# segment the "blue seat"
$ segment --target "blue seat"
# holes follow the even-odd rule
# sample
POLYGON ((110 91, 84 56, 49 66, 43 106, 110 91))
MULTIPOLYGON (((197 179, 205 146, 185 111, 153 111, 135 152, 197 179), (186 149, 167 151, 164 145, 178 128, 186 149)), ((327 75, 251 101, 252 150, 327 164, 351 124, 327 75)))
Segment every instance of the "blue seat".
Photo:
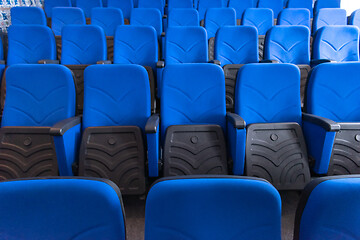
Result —
POLYGON ((58 7, 71 7, 72 5, 70 0, 46 0, 48 1, 44 2, 44 9, 45 13, 48 18, 52 18, 52 14, 53 8, 58 7))
POLYGON ((91 22, 87 19, 89 19, 91 18, 91 14, 92 8, 99 7, 103 7, 102 0, 76 0, 76 7, 82 8, 85 14, 85 18, 86 16, 88 23, 91 22))
POLYGON ((162 21, 162 17, 161 13, 158 9, 152 8, 137 8, 132 11, 130 20, 130 24, 136 26, 152 26, 156 31, 157 35, 160 41, 160 37, 163 31, 162 21))
POLYGON ((152 148, 155 138, 157 125, 155 123, 159 119, 158 115, 151 116, 151 100, 148 74, 143 67, 133 64, 114 64, 112 65, 96 65, 88 67, 85 72, 83 127, 84 132, 79 163, 79 175, 83 176, 107 178, 115 182, 120 188, 123 194, 144 194, 146 190, 145 168, 146 156, 148 155, 150 159, 157 158, 157 153, 156 149, 152 148), (100 83, 99 78, 104 78, 100 83), (149 144, 145 147, 145 143, 149 144))
POLYGON ((311 29, 311 22, 310 13, 308 9, 302 8, 289 8, 282 10, 279 15, 277 21, 277 25, 294 26, 305 26, 311 29))
POLYGON ((268 8, 272 9, 272 10, 274 14, 274 18, 277 19, 279 13, 283 10, 284 6, 283 1, 281 0, 258 0, 258 3, 257 7, 260 8, 268 8))
POLYGON ((288 8, 303 8, 308 9, 310 13, 310 17, 313 18, 313 0, 288 0, 286 6, 288 8))
POLYGON ((340 8, 341 6, 341 0, 317 0, 314 5, 314 14, 316 14, 320 9, 325 8, 340 8))
POLYGON ((13 25, 24 24, 36 24, 46 26, 47 22, 44 11, 40 8, 36 7, 14 7, 10 9, 11 20, 11 24, 13 25))
POLYGON ((242 16, 246 9, 251 8, 256 8, 256 2, 253 0, 229 0, 228 7, 231 8, 235 9, 236 13, 236 19, 241 22, 242 16))
POLYGON ((360 28, 360 9, 359 9, 355 11, 351 14, 351 15, 348 20, 348 24, 351 25, 352 25, 356 26, 360 28))
POLYGON ((347 25, 347 17, 346 10, 342 9, 332 8, 323 8, 325 9, 320 9, 315 15, 313 22, 313 33, 315 34, 317 30, 325 26, 340 25, 347 25))
POLYGON ((360 159, 357 153, 358 137, 360 129, 360 115, 358 110, 360 105, 359 97, 360 93, 359 89, 360 87, 357 77, 360 72, 360 64, 356 62, 351 63, 332 63, 322 64, 314 68, 310 76, 307 89, 306 111, 310 116, 308 121, 304 123, 305 135, 307 139, 308 143, 309 154, 314 161, 313 171, 318 174, 334 175, 351 174, 356 174, 360 173, 360 159))
POLYGON ((210 8, 219 8, 223 7, 222 2, 222 0, 199 0, 198 3, 197 9, 199 14, 199 18, 201 21, 205 19, 205 15, 207 10, 210 8))
POLYGON ((268 239, 281 240, 281 201, 279 193, 267 182, 256 178, 224 177, 209 177, 167 178, 156 182, 150 190, 146 201, 145 240, 185 239, 248 239, 257 240, 264 239, 264 235, 268 239))
POLYGON ((63 66, 55 64, 18 64, 9 67, 6 72, 6 97, 1 126, 0 134, 3 140, 0 144, 0 155, 2 160, 1 169, 1 179, 8 179, 43 176, 73 176, 72 165, 77 159, 77 153, 80 137, 80 129, 81 119, 75 116, 75 87, 71 71, 63 66))
POLYGON ((318 178, 311 182, 306 188, 301 197, 297 210, 295 222, 294 240, 335 240, 340 239, 345 240, 360 239, 360 232, 358 227, 360 206, 358 201, 360 186, 360 175, 344 176, 318 178))
POLYGON ((165 2, 162 0, 138 0, 138 8, 155 8, 159 10, 161 14, 162 17, 164 14, 165 2))
MULTIPOLYGON (((244 166, 246 166, 246 175, 260 177, 268 180, 279 190, 302 190, 306 184, 310 181, 310 174, 306 147, 301 126, 302 126, 302 117, 300 93, 300 71, 295 65, 289 64, 248 64, 239 69, 235 93, 235 113, 244 119, 247 125, 246 132, 236 136, 236 143, 246 144, 245 165, 234 166, 235 174, 243 174, 244 166)), ((239 148, 244 149, 240 144, 239 148)))
POLYGON ((127 24, 129 23, 130 15, 131 17, 131 12, 134 8, 134 5, 133 0, 108 0, 108 7, 115 8, 117 8, 121 9, 122 12, 127 24))
POLYGON ((250 26, 227 26, 219 29, 216 35, 215 42, 215 59, 219 61, 224 70, 225 77, 226 91, 226 103, 227 111, 232 112, 234 107, 234 99, 236 80, 238 70, 245 64, 252 63, 257 63, 259 58, 258 49, 258 39, 257 32, 255 28, 250 26))
POLYGON ((168 10, 169 12, 173 10, 175 8, 193 8, 193 1, 191 0, 168 0, 168 10))
POLYGON ((74 178, 37 178, 21 180, 1 182, 0 186, 2 190, 0 194, 0 209, 2 213, 2 219, 0 223, 0 231, 8 240, 23 239, 51 239, 55 240, 66 239, 71 239, 75 236, 79 239, 92 239, 125 240, 125 218, 120 191, 112 182, 105 180, 98 179, 74 178))
POLYGON ((324 60, 340 62, 353 61, 359 61, 359 31, 357 27, 353 26, 325 26, 318 30, 314 37, 313 43, 312 56, 314 60, 322 61, 324 60))
POLYGON ((113 37, 115 34, 116 29, 119 25, 123 25, 124 23, 124 18, 122 12, 119 8, 113 8, 109 7, 107 8, 94 8, 92 9, 91 20, 91 24, 94 25, 100 26, 104 31, 106 36, 113 37))
POLYGON ((3 41, 1 37, 0 39, 0 78, 3 79, 3 74, 6 66, 5 63, 5 59, 4 52, 3 41))
POLYGON ((55 35, 56 36, 60 36, 62 31, 63 27, 70 24, 74 24, 85 25, 86 23, 85 17, 84 13, 81 8, 71 7, 54 7, 52 11, 52 25, 51 27, 55 35))
POLYGON ((168 20, 168 27, 187 26, 199 26, 200 22, 198 13, 196 9, 192 9, 188 8, 184 9, 185 8, 173 8, 170 13, 169 11, 168 20))

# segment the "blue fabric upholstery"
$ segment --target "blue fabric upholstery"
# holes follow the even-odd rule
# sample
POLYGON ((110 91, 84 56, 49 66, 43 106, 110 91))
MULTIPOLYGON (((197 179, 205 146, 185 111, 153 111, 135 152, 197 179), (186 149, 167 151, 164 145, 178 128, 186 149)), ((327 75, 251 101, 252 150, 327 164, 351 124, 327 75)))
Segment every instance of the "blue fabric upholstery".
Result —
POLYGON ((301 64, 310 65, 310 32, 309 28, 302 26, 275 26, 268 31, 266 36, 264 50, 264 59, 276 60, 280 63, 284 63, 301 64))
POLYGON ((156 63, 158 60, 158 45, 156 33, 153 27, 147 26, 119 26, 116 31, 114 42, 114 63, 129 64, 136 64, 144 66, 151 66, 155 71, 156 63))
POLYGON ((85 17, 84 13, 81 8, 71 7, 54 7, 52 11, 52 22, 51 20, 52 25, 51 27, 55 35, 61 35, 63 27, 70 24, 74 24, 85 25, 86 23, 85 17))
POLYGON ((82 8, 85 14, 86 19, 87 18, 91 18, 91 14, 92 8, 99 7, 103 7, 102 2, 102 0, 76 0, 76 7, 82 8))
POLYGON ((163 0, 138 0, 138 8, 154 8, 158 9, 161 13, 161 15, 164 15, 164 10, 165 4, 163 0))
POLYGON ((257 32, 256 28, 249 26, 227 26, 219 29, 216 35, 215 40, 215 59, 220 61, 222 66, 229 64, 237 64, 258 63, 258 39, 257 32))
POLYGON ((196 9, 189 9, 191 8, 185 9, 175 8, 170 11, 169 13, 168 20, 168 27, 173 27, 182 26, 186 27, 187 26, 199 26, 200 21, 198 13, 196 9))
POLYGON ((297 122, 301 125, 302 121, 300 94, 300 71, 295 65, 289 64, 248 64, 239 69, 235 94, 235 112, 245 120, 247 124, 259 123, 297 122))
POLYGON ((48 18, 52 18, 52 12, 53 8, 58 7, 71 7, 71 1, 69 0, 48 0, 44 2, 44 10, 48 18))
POLYGON ((152 26, 156 31, 158 38, 159 38, 163 30, 162 25, 162 18, 161 13, 158 9, 152 8, 137 8, 139 9, 134 9, 131 14, 130 24, 136 26, 152 26))
POLYGON ((325 8, 340 8, 341 6, 341 0, 317 0, 314 5, 314 14, 316 14, 320 9, 325 8))
POLYGON ((324 9, 320 9, 315 15, 313 23, 313 31, 314 33, 321 28, 325 26, 340 25, 347 25, 347 17, 346 10, 342 9, 330 8, 326 8, 324 9))
POLYGON ((304 8, 302 9, 289 8, 281 11, 278 17, 277 22, 278 25, 286 25, 305 26, 309 28, 310 30, 311 26, 310 20, 310 14, 309 10, 304 8))
POLYGON ((313 18, 313 0, 288 0, 287 3, 286 7, 289 8, 303 8, 308 9, 310 13, 310 17, 313 18))
POLYGON ((21 239, 52 239, 56 240, 65 239, 92 239, 125 240, 125 222, 120 191, 115 184, 107 180, 95 179, 70 179, 40 179, 36 179, 20 180, 1 182, 0 186, 2 190, 0 194, 0 210, 2 214, 2 218, 0 222, 0 231, 5 238, 10 240, 21 239))
POLYGON ((269 8, 273 10, 275 20, 277 18, 279 13, 283 10, 284 5, 282 0, 259 0, 258 3, 257 7, 260 8, 269 8))
POLYGON ((130 19, 131 11, 133 10, 134 6, 133 0, 108 0, 108 7, 113 8, 117 8, 121 9, 122 12, 125 19, 130 19))
POLYGON ((274 25, 274 15, 272 10, 271 9, 261 8, 250 8, 245 10, 244 15, 243 13, 242 25, 255 27, 258 31, 258 35, 265 35, 268 30, 274 25))
POLYGON ((236 18, 238 19, 242 19, 243 13, 244 13, 246 9, 251 8, 255 8, 256 6, 256 2, 253 0, 229 0, 228 8, 234 8, 236 12, 236 18))
POLYGON ((225 118, 226 111, 225 102, 225 80, 223 71, 219 66, 212 64, 172 64, 165 67, 161 89, 161 133, 164 138, 166 130, 169 126, 174 125, 213 124, 219 125, 226 131, 225 118))
POLYGON ((360 28, 360 9, 359 9, 355 11, 354 11, 349 18, 348 24, 351 25, 352 25, 356 26, 360 28))
POLYGON ((10 9, 11 19, 11 23, 12 25, 21 24, 37 24, 41 25, 46 26, 47 23, 44 11, 40 8, 36 7, 14 7, 10 9))
POLYGON ((62 51, 61 64, 68 65, 90 64, 94 64, 98 61, 105 60, 107 59, 107 51, 106 40, 105 35, 103 29, 98 26, 90 25, 68 25, 63 27, 62 36, 62 51))
POLYGON ((45 59, 54 60, 56 59, 56 45, 54 35, 50 28, 45 26, 37 25, 13 25, 8 28, 8 48, 7 65, 19 64, 23 63, 30 64, 34 64, 41 60, 45 59))
POLYGON ((359 31, 357 27, 353 26, 326 26, 317 31, 314 38, 312 51, 313 59, 327 59, 339 62, 354 61, 359 61, 359 31))
POLYGON ((216 33, 221 27, 226 26, 236 26, 236 13, 234 9, 232 8, 211 8, 206 12, 205 19, 205 27, 207 31, 208 40, 209 38, 215 37, 216 33))
POLYGON ((124 18, 122 12, 119 8, 112 8, 108 7, 110 8, 92 8, 91 24, 94 25, 100 26, 104 31, 106 36, 114 36, 117 27, 124 24, 124 18))
POLYGON ((191 0, 168 0, 168 5, 169 13, 172 9, 177 8, 193 8, 193 1, 191 0))
POLYGON ((206 63, 208 60, 208 51, 207 34, 205 29, 201 27, 172 27, 168 29, 165 41, 166 41, 165 48, 165 58, 166 64, 183 63, 206 63))
POLYGON ((280 195, 272 185, 265 181, 253 178, 219 177, 185 177, 183 178, 168 178, 159 181, 153 185, 148 195, 146 203, 145 236, 145 240, 186 239, 249 239, 256 240, 265 239, 281 240, 281 202, 280 195))
POLYGON ((201 20, 205 19, 205 15, 207 10, 210 8, 219 8, 223 7, 222 2, 222 0, 199 0, 197 9, 199 13, 199 19, 201 20))

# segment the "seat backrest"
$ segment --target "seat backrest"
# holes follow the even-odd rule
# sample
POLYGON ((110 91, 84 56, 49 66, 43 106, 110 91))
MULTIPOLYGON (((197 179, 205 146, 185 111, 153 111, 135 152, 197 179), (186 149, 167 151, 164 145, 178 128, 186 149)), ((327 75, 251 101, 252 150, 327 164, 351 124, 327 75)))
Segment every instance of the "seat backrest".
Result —
POLYGON ((48 18, 52 18, 52 14, 53 8, 58 7, 71 7, 71 0, 46 0, 44 3, 44 10, 48 18))
POLYGON ((311 28, 311 24, 310 13, 308 9, 302 8, 288 8, 281 11, 278 17, 277 22, 278 25, 303 26, 307 26, 305 27, 311 28))
POLYGON ((280 63, 305 64, 308 65, 310 64, 310 32, 309 28, 302 26, 275 26, 267 32, 265 41, 264 50, 264 59, 276 60, 280 63))
POLYGON ((265 235, 268 239, 281 240, 281 201, 280 196, 276 189, 269 183, 263 180, 254 178, 238 177, 203 177, 194 178, 190 177, 166 178, 158 181, 151 187, 146 202, 145 235, 145 240, 151 240, 180 239, 200 239, 248 239, 257 240, 264 239, 265 235))
POLYGON ((162 17, 164 14, 164 10, 165 4, 163 0, 138 0, 138 8, 155 8, 159 10, 162 17))
POLYGON ((156 63, 158 60, 158 43, 156 33, 154 28, 149 26, 119 26, 116 31, 114 42, 114 64, 136 64, 144 66, 151 66, 155 71, 156 63))
POLYGON ((162 118, 161 125, 161 132, 163 139, 165 135, 167 128, 172 125, 216 124, 221 126, 225 131, 225 117, 226 113, 225 94, 225 79, 223 71, 220 66, 213 64, 175 64, 171 65, 167 65, 164 71, 161 89, 161 114, 162 118))
POLYGON ((235 93, 235 112, 245 119, 247 124, 260 123, 297 122, 301 125, 302 119, 300 93, 300 71, 297 66, 290 64, 248 64, 239 69, 235 93))
POLYGON ((201 20, 205 19, 205 15, 207 10, 210 8, 219 8, 223 7, 222 4, 222 0, 199 0, 198 4, 198 8, 197 8, 199 15, 199 19, 201 20))
POLYGON ((321 64, 312 70, 309 80, 307 90, 306 109, 308 113, 327 118, 337 122, 360 122, 360 111, 358 111, 360 107, 360 82, 358 79, 360 72, 360 63, 356 62, 350 63, 337 63, 321 64))
POLYGON ((295 223, 294 240, 335 240, 339 239, 346 240, 360 239, 360 230, 358 227, 360 209, 360 205, 358 200, 360 196, 360 175, 352 175, 350 176, 340 176, 319 178, 311 182, 304 190, 299 203, 296 214, 295 223))
POLYGON ((166 64, 181 63, 204 63, 208 62, 208 46, 206 30, 202 27, 169 27, 167 31, 165 42, 165 58, 166 64))
POLYGON ((100 26, 104 31, 106 36, 114 36, 117 27, 124 24, 124 18, 122 12, 119 8, 113 8, 110 7, 106 8, 92 8, 91 24, 94 25, 100 26))
POLYGON ((168 27, 185 26, 199 26, 200 21, 198 13, 196 9, 184 8, 173 8, 170 13, 169 11, 168 20, 168 27))
POLYGON ((325 8, 340 8, 341 6, 341 0, 317 0, 314 5, 314 14, 316 14, 320 9, 325 8))
POLYGON ((349 18, 348 24, 351 25, 352 25, 356 26, 360 28, 360 9, 359 9, 355 11, 354 11, 349 18))
POLYGON ((232 8, 209 8, 206 13, 205 18, 205 27, 207 31, 208 40, 209 38, 215 37, 216 33, 221 27, 226 26, 236 26, 236 13, 234 9, 232 8))
POLYGON ((216 35, 215 40, 215 59, 220 61, 222 66, 229 64, 239 64, 256 63, 259 61, 258 46, 258 39, 257 32, 256 28, 249 26, 227 26, 219 29, 216 35))
POLYGON ((41 25, 46 26, 47 23, 44 11, 40 8, 36 7, 14 7, 10 9, 11 19, 11 23, 12 25, 23 24, 37 24, 41 25))
POLYGON ((13 25, 8 28, 8 46, 7 65, 19 64, 23 63, 30 64, 34 64, 41 60, 45 59, 52 60, 56 60, 56 45, 54 35, 50 28, 45 26, 37 25, 13 25))
POLYGON ((162 17, 161 13, 158 9, 152 8, 137 8, 132 11, 131 15, 130 24, 136 26, 152 26, 156 31, 158 38, 161 34, 163 30, 162 23, 162 17))
POLYGON ((278 15, 283 9, 284 5, 282 0, 259 0, 258 3, 257 7, 260 8, 268 8, 272 9, 274 14, 274 18, 277 19, 278 15))
POLYGON ((353 26, 325 26, 318 30, 316 34, 313 41, 313 50, 312 48, 313 59, 327 59, 339 62, 354 61, 359 61, 359 31, 357 27, 353 26))
POLYGON ((121 9, 123 15, 125 19, 130 19, 131 11, 133 10, 134 6, 133 0, 108 0, 108 7, 117 8, 121 9))
POLYGON ((125 240, 125 216, 120 191, 116 185, 109 180, 90 178, 92 179, 80 178, 56 178, 50 179, 39 178, 35 179, 18 180, 1 182, 0 186, 2 190, 0 194, 0 207, 3 218, 0 224, 0 232, 9 239, 51 239, 55 240, 66 239, 71 239, 75 236, 79 239, 92 239, 125 240))
POLYGON ((268 30, 274 25, 274 15, 272 10, 271 9, 263 8, 250 8, 245 10, 244 15, 243 13, 242 25, 255 27, 258 31, 258 35, 265 35, 268 30))
POLYGON ((103 29, 98 26, 92 25, 68 25, 63 27, 62 36, 62 45, 61 64, 69 65, 90 64, 94 64, 98 61, 107 60, 107 48, 105 35, 103 29))
POLYGON ((313 23, 313 33, 316 33, 316 31, 325 26, 340 25, 347 25, 347 16, 346 11, 345 9, 331 8, 323 8, 318 11, 315 15, 313 23))
POLYGON ((144 130, 146 122, 150 116, 151 110, 150 90, 148 74, 144 68, 135 64, 129 65, 113 64, 115 65, 94 65, 89 67, 85 70, 84 83, 84 101, 83 124, 83 130, 89 127, 106 126, 137 126, 144 130))
POLYGON ((52 25, 52 29, 55 35, 61 35, 62 29, 65 26, 70 24, 74 24, 85 25, 86 23, 85 16, 83 11, 81 8, 71 7, 54 7, 52 11, 52 19, 51 23, 52 25))
POLYGON ((289 8, 304 8, 308 9, 310 13, 310 17, 313 18, 313 0, 288 0, 287 3, 286 7, 289 8))
POLYGON ((168 0, 168 7, 169 11, 175 8, 193 8, 193 1, 191 0, 168 0))
POLYGON ((236 12, 236 19, 242 19, 243 14, 246 9, 251 8, 256 8, 256 4, 254 0, 229 0, 229 5, 228 3, 229 8, 234 8, 236 12))
POLYGON ((71 71, 67 68, 61 65, 45 64, 20 64, 9 67, 6 72, 6 103, 4 107, 4 111, 2 121, 2 127, 9 126, 51 126, 60 121, 75 116, 75 89, 74 82, 71 71))
POLYGON ((91 18, 91 14, 92 8, 99 7, 103 7, 102 2, 102 0, 76 0, 76 7, 82 8, 85 14, 86 19, 87 18, 91 18))

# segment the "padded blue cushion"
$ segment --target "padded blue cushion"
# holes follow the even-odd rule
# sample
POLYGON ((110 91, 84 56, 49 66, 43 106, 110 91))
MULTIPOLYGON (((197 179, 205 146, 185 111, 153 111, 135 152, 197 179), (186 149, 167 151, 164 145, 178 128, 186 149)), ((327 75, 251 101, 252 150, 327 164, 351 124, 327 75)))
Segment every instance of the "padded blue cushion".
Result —
POLYGON ((355 11, 354 11, 349 18, 349 25, 354 25, 360 28, 360 9, 359 9, 355 11))
POLYGON ((341 0, 317 0, 315 3, 314 7, 314 11, 315 15, 321 8, 340 8, 341 6, 341 0))
POLYGON ((119 8, 112 8, 108 7, 110 8, 93 8, 92 11, 91 24, 94 25, 100 26, 104 31, 106 36, 114 36, 117 26, 125 24, 124 23, 124 18, 122 12, 119 8))
POLYGON ((185 26, 199 26, 200 21, 198 13, 196 9, 192 9, 188 8, 187 9, 179 8, 174 8, 169 12, 168 21, 168 27, 185 26))
POLYGON ((44 11, 40 8, 36 7, 14 7, 10 9, 11 19, 11 23, 12 25, 21 24, 37 24, 41 25, 46 26, 47 23, 44 11))
POLYGON ((201 20, 205 19, 205 15, 207 10, 210 8, 219 8, 223 7, 222 2, 222 0, 199 0, 197 9, 199 13, 199 19, 201 20))
POLYGON ((71 239, 75 238, 79 240, 92 239, 125 240, 125 232, 123 208, 119 189, 111 181, 96 179, 62 179, 38 179, 1 182, 0 203, 1 218, 0 225, 0 231, 5 238, 9 240, 24 239, 51 239, 56 240, 71 239))
POLYGON ((46 0, 44 3, 44 10, 48 18, 52 18, 52 12, 53 8, 58 7, 71 7, 71 0, 46 0))
POLYGON ((290 64, 248 64, 239 69, 235 93, 235 112, 245 119, 247 124, 258 123, 298 122, 301 126, 302 120, 300 93, 300 71, 297 66, 290 64))
POLYGON ((130 24, 136 26, 152 26, 156 31, 158 38, 161 34, 163 30, 162 25, 162 18, 161 13, 158 9, 152 8, 142 8, 144 9, 137 8, 139 9, 134 9, 131 14, 130 24))
POLYGON ((289 8, 281 11, 278 17, 277 22, 278 25, 287 25, 304 26, 308 27, 310 30, 311 25, 310 20, 310 14, 309 10, 304 8, 300 9, 293 8, 289 8))
POLYGON ((86 19, 87 18, 91 18, 91 12, 92 8, 99 7, 103 7, 102 2, 102 0, 76 0, 76 7, 82 8, 85 14, 86 19))
POLYGON ((154 8, 158 9, 161 13, 161 15, 164 15, 164 11, 165 3, 163 0, 138 0, 138 8, 154 8))
POLYGON ((274 15, 272 10, 271 9, 263 8, 250 8, 245 10, 244 15, 243 13, 242 25, 255 27, 258 31, 258 35, 265 35, 268 30, 274 25, 274 15))
POLYGON ((318 30, 314 38, 312 51, 313 59, 327 59, 339 62, 352 61, 359 61, 359 31, 357 27, 353 26, 326 26, 318 30))
POLYGON ((242 239, 261 240, 266 239, 281 240, 281 202, 280 195, 272 185, 267 182, 257 179, 237 178, 233 177, 225 178, 214 178, 206 177, 197 179, 189 177, 184 179, 178 178, 174 178, 170 180, 163 180, 158 182, 151 188, 146 201, 145 238, 147 240, 190 239, 242 239))
POLYGON ((52 25, 52 29, 55 35, 61 35, 63 27, 70 24, 74 24, 85 25, 86 23, 85 17, 84 13, 81 8, 71 7, 54 7, 52 11, 52 22, 51 20, 52 25))
POLYGON ((205 28, 201 27, 169 27, 167 31, 165 42, 165 58, 166 64, 183 63, 204 63, 208 61, 208 49, 207 36, 205 28))
POLYGON ((131 64, 138 64, 144 66, 151 66, 155 71, 156 63, 158 60, 158 43, 156 33, 154 28, 149 26, 119 26, 116 31, 114 42, 114 63, 131 64))
POLYGON ((161 89, 161 133, 164 138, 166 130, 169 126, 174 125, 212 124, 220 125, 225 130, 226 115, 225 98, 225 78, 222 68, 214 64, 173 64, 165 67, 161 89))
POLYGON ((151 105, 149 79, 145 68, 137 65, 121 65, 116 64, 112 65, 94 65, 86 68, 84 78, 84 101, 83 124, 83 129, 90 127, 103 126, 138 126, 144 130, 147 121, 151 113, 151 105))
POLYGON ((282 0, 259 0, 258 3, 257 7, 260 8, 269 8, 273 10, 275 20, 277 18, 279 13, 283 10, 284 5, 282 0))
POLYGON ((287 3, 287 8, 303 8, 308 9, 310 13, 310 17, 313 18, 313 0, 288 0, 287 3))
POLYGON ((125 19, 130 19, 131 11, 133 10, 134 6, 133 0, 108 0, 108 7, 117 8, 121 9, 122 12, 125 19))
POLYGON ((307 112, 313 114, 327 118, 337 122, 360 122, 360 82, 358 78, 360 75, 360 63, 334 63, 322 64, 313 69, 312 73, 309 79, 307 91, 307 100, 306 104, 307 112))
POLYGON ((269 30, 266 36, 264 50, 264 59, 278 60, 280 64, 281 63, 303 64, 310 65, 310 32, 309 28, 302 26, 275 26, 269 30))
POLYGON ((74 82, 71 71, 66 67, 59 65, 53 65, 22 64, 9 67, 6 72, 6 103, 4 107, 4 111, 2 121, 2 126, 51 126, 60 121, 75 116, 75 89, 74 82))
POLYGON ((15 64, 27 63, 28 64, 34 64, 43 59, 55 60, 57 56, 56 55, 56 45, 54 35, 50 28, 45 26, 37 25, 13 25, 8 28, 8 48, 7 65, 9 66, 15 64))
POLYGON ((169 11, 173 9, 174 8, 193 8, 193 1, 191 0, 168 0, 168 7, 169 11))
POLYGON ((255 27, 247 26, 227 26, 219 29, 216 35, 215 42, 215 59, 220 61, 222 66, 229 64, 241 64, 254 63, 258 62, 258 40, 257 31, 255 27))
POLYGON ((62 50, 61 63, 65 65, 93 64, 96 64, 97 61, 106 60, 107 58, 107 48, 105 35, 103 29, 98 26, 90 25, 68 25, 63 27, 62 36, 62 50))
POLYGON ((216 33, 221 27, 226 26, 236 26, 236 13, 234 9, 232 8, 211 8, 206 12, 205 19, 205 27, 207 31, 208 37, 208 39, 215 37, 216 33))
POLYGON ((236 12, 236 18, 238 19, 242 19, 243 14, 246 9, 251 8, 255 8, 256 6, 256 2, 253 0, 229 0, 229 5, 228 3, 229 8, 234 8, 236 12))
POLYGON ((313 23, 313 31, 314 33, 322 27, 332 25, 347 25, 347 17, 346 10, 342 9, 330 8, 323 8, 325 9, 320 9, 315 15, 315 17, 313 23))

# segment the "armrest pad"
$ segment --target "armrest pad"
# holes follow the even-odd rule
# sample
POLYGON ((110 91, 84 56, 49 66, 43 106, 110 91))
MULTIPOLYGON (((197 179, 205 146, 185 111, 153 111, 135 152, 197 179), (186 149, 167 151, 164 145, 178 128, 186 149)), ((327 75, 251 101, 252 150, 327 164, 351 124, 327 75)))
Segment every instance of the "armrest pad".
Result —
POLYGON ((0 65, 5 65, 5 60, 0 60, 0 65))
POLYGON ((200 26, 203 27, 204 27, 205 23, 205 21, 203 20, 200 21, 200 26))
POLYGON ((159 114, 155 114, 151 116, 148 120, 145 127, 145 132, 148 133, 156 133, 158 129, 156 128, 158 128, 160 119, 159 114))
POLYGON ((112 64, 112 61, 108 60, 100 60, 102 61, 97 61, 96 65, 97 64, 112 64))
POLYGON ((81 124, 81 116, 76 116, 78 117, 74 117, 66 119, 55 124, 50 130, 50 135, 57 136, 62 136, 69 130, 75 126, 79 124, 81 124))
POLYGON ((164 68, 165 66, 165 62, 163 61, 158 61, 156 65, 157 68, 164 68))
POLYGON ((221 64, 222 63, 218 60, 211 60, 207 63, 210 63, 215 64, 220 66, 221 64))
POLYGON ((164 33, 163 31, 161 34, 161 37, 165 37, 166 35, 165 31, 164 33))
POLYGON ((316 60, 311 60, 310 65, 312 68, 320 64, 327 63, 335 62, 335 61, 327 59, 314 59, 316 60))
POLYGON ((227 113, 227 118, 228 122, 232 124, 234 127, 234 128, 238 129, 242 129, 246 128, 246 123, 244 119, 238 115, 233 113, 227 113))
POLYGON ((279 61, 278 60, 264 59, 265 60, 261 60, 260 63, 279 63, 279 61))
POLYGON ((167 15, 163 15, 163 19, 166 19, 167 17, 167 15))
POLYGON ((60 61, 58 60, 53 60, 46 59, 42 60, 40 60, 39 59, 38 64, 60 64, 60 61))
POLYGON ((331 132, 339 131, 340 129, 340 125, 333 121, 329 119, 314 115, 305 113, 303 113, 303 120, 317 125, 325 129, 326 131, 331 132))

